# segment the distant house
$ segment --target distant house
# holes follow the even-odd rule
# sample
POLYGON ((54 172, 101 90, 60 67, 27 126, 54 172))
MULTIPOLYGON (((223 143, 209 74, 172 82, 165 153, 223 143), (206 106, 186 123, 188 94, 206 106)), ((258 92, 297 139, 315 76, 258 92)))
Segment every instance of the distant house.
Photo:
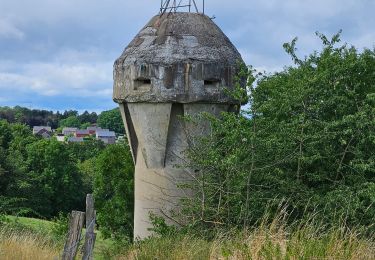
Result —
POLYGON ((88 130, 90 135, 96 135, 97 130, 98 131, 102 131, 103 129, 101 127, 91 126, 92 127, 87 127, 87 131, 88 130))
POLYGON ((76 137, 72 136, 67 138, 67 142, 71 142, 76 143, 84 142, 84 141, 83 137, 76 137))
POLYGON ((114 144, 116 141, 116 137, 115 132, 111 131, 97 131, 96 134, 96 139, 101 140, 106 144, 114 144))
POLYGON ((74 135, 76 136, 74 137, 86 137, 90 135, 90 134, 89 130, 77 130, 74 135))
POLYGON ((52 135, 53 134, 49 131, 45 129, 43 129, 39 131, 36 135, 38 135, 44 138, 45 139, 50 139, 52 135))
POLYGON ((46 139, 47 139, 51 138, 52 134, 52 130, 51 127, 45 126, 34 126, 33 129, 33 134, 36 135, 40 136, 46 139))
POLYGON ((39 133, 40 131, 44 129, 51 133, 52 133, 52 131, 51 127, 47 126, 34 126, 33 129, 33 134, 35 135, 39 133))
POLYGON ((56 137, 57 141, 62 142, 66 141, 65 140, 65 136, 62 134, 57 134, 56 137))
POLYGON ((79 128, 68 127, 64 127, 62 130, 62 134, 66 136, 72 135, 76 135, 75 134, 78 129, 79 128))

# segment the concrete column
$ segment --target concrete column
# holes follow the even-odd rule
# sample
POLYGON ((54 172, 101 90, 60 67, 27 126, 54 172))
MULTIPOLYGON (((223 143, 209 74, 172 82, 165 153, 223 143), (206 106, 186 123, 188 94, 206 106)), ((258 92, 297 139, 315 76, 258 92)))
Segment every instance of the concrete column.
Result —
POLYGON ((206 112, 217 115, 222 111, 228 111, 229 105, 212 104, 133 103, 120 104, 121 111, 124 119, 128 137, 135 162, 135 190, 134 235, 134 239, 142 239, 147 237, 152 234, 149 230, 152 226, 149 218, 150 212, 165 218, 167 223, 171 224, 175 224, 171 217, 173 215, 172 211, 179 211, 179 200, 185 196, 189 196, 188 191, 176 187, 180 184, 191 180, 194 172, 189 169, 178 167, 186 164, 187 160, 184 152, 189 146, 189 141, 200 135, 206 134, 209 130, 209 124, 202 124, 198 125, 186 123, 179 118, 188 115, 196 115, 202 112, 206 112))

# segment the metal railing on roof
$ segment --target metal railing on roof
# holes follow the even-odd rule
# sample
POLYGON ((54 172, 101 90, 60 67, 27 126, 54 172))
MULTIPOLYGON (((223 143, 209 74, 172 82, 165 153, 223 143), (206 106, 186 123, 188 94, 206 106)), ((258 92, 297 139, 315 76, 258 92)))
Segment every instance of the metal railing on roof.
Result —
MULTIPOLYGON (((184 9, 189 11, 187 12, 191 12, 195 10, 195 12, 200 13, 198 9, 198 7, 195 0, 161 0, 160 13, 161 16, 167 12, 171 13, 172 12, 176 12, 181 9, 184 9)), ((203 0, 202 7, 202 12, 204 15, 205 11, 205 0, 203 0)))

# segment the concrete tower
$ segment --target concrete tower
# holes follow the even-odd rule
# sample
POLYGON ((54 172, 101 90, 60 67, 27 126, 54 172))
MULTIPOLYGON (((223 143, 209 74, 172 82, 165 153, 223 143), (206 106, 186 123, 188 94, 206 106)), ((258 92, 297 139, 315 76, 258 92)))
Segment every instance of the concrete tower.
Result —
POLYGON ((151 225, 149 219, 150 212, 160 216, 168 216, 172 210, 178 210, 178 202, 181 197, 188 195, 178 188, 177 184, 190 180, 195 172, 176 166, 186 164, 186 157, 184 153, 192 137, 204 134, 209 128, 204 124, 199 126, 181 121, 180 116, 195 115, 205 111, 217 115, 222 111, 232 111, 238 102, 227 95, 225 89, 232 89, 234 84, 234 77, 237 72, 238 64, 243 62, 239 53, 230 41, 213 21, 205 15, 196 13, 177 13, 167 13, 153 17, 126 48, 121 56, 116 61, 114 65, 114 101, 119 103, 135 165, 135 207, 134 236, 141 239, 150 235, 149 229, 151 225))

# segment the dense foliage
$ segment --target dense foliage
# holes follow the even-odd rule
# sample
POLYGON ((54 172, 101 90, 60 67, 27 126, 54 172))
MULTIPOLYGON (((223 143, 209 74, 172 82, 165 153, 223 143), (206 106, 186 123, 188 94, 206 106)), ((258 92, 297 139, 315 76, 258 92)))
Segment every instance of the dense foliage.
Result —
POLYGON ((82 129, 86 129, 88 127, 96 124, 102 128, 114 131, 118 134, 125 134, 125 130, 122 121, 121 114, 119 108, 115 108, 107 111, 103 111, 98 115, 94 112, 84 111, 81 115, 75 110, 67 110, 62 113, 44 110, 33 109, 33 110, 24 107, 16 106, 12 108, 8 107, 0 107, 0 120, 5 120, 9 123, 18 123, 27 125, 31 128, 35 126, 49 126, 53 129, 57 129, 57 132, 61 132, 63 127, 74 127, 82 129))
POLYGON ((200 144, 192 148, 188 153, 192 161, 190 167, 199 170, 199 177, 193 185, 196 195, 193 199, 184 201, 185 213, 182 217, 192 226, 201 231, 221 230, 235 227, 239 228, 251 226, 264 216, 265 212, 275 212, 280 205, 286 204, 290 222, 301 219, 309 212, 315 214, 328 225, 333 225, 343 218, 347 225, 369 227, 366 232, 374 232, 375 212, 375 102, 375 51, 367 49, 360 53, 353 47, 344 46, 335 47, 339 41, 339 35, 335 35, 331 41, 319 34, 324 46, 321 52, 316 52, 302 60, 297 57, 295 51, 296 40, 283 46, 295 61, 296 66, 285 68, 282 72, 269 75, 256 74, 253 70, 249 76, 249 92, 250 108, 239 115, 224 113, 220 119, 205 115, 212 127, 212 133, 201 140, 200 144), (257 83, 256 89, 253 83, 257 83))
POLYGON ((107 111, 103 111, 99 116, 97 121, 98 125, 104 129, 110 129, 114 131, 119 134, 125 134, 125 131, 124 126, 119 108, 117 108, 107 111))
POLYGON ((4 214, 27 216, 50 219, 59 216, 64 216, 72 210, 84 210, 86 193, 95 193, 98 222, 104 235, 108 237, 113 237, 119 240, 128 240, 132 237, 133 215, 133 177, 134 169, 129 147, 124 143, 105 146, 101 140, 89 139, 82 143, 69 143, 59 142, 54 138, 48 140, 33 135, 30 127, 20 123, 9 123, 4 120, 0 120, 0 223, 4 214))
POLYGON ((98 212, 98 221, 100 225, 102 234, 106 237, 112 237, 118 240, 127 240, 132 239, 133 235, 134 186, 134 168, 132 158, 129 147, 124 144, 119 144, 107 147, 98 157, 96 161, 96 172, 94 186, 94 195, 98 212))
POLYGON ((24 108, 26 107, 15 106, 14 108, 6 107, 0 107, 0 119, 6 120, 10 123, 20 123, 28 125, 31 127, 36 126, 50 126, 54 129, 61 125, 61 121, 64 122, 68 118, 72 119, 72 118, 76 119, 75 123, 79 122, 78 127, 82 124, 88 123, 91 124, 96 123, 98 116, 95 112, 90 113, 86 111, 81 114, 74 110, 68 110, 61 113, 58 110, 56 113, 52 111, 24 108))
POLYGON ((97 155, 105 147, 102 143, 95 141, 89 141, 83 144, 79 147, 75 144, 68 144, 59 142, 54 139, 48 140, 35 137, 28 126, 20 124, 10 124, 3 120, 0 123, 0 138, 1 142, 0 151, 0 164, 2 174, 0 176, 0 196, 3 196, 4 201, 18 199, 17 207, 9 207, 2 209, 8 213, 13 213, 31 215, 47 218, 55 216, 60 212, 68 212, 73 209, 82 209, 84 205, 85 194, 93 189, 90 182, 84 181, 84 176, 78 166, 81 161, 97 155), (22 212, 18 211, 23 208, 22 212))

